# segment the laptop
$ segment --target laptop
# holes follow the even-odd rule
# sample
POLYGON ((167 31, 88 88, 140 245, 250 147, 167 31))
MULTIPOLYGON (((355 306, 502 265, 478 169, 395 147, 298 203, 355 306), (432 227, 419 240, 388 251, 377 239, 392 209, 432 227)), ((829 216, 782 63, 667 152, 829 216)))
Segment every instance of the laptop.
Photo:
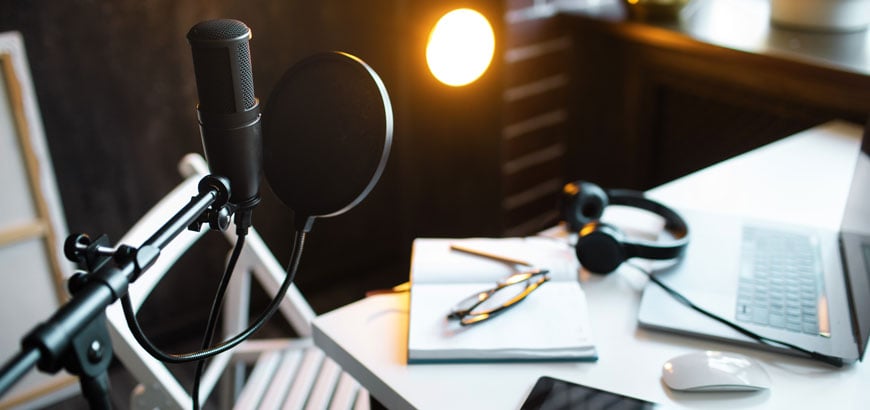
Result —
MULTIPOLYGON (((870 333, 870 134, 870 122, 864 132, 839 231, 827 231, 816 227, 784 224, 780 222, 750 219, 735 215, 689 210, 680 210, 690 227, 692 239, 682 259, 677 263, 655 272, 656 276, 697 304, 758 334, 841 359, 848 364, 863 358, 870 333)), ((681 304, 657 286, 651 283, 644 288, 638 316, 641 327, 705 337, 767 349, 800 354, 789 348, 762 344, 681 304)), ((808 187, 806 194, 813 195, 812 188, 808 187)))

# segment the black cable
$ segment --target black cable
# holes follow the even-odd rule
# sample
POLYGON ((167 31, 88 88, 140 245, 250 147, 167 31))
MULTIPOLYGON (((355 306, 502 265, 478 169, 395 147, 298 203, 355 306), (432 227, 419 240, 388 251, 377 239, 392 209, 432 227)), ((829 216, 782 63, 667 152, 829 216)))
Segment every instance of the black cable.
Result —
POLYGON ((823 362, 836 367, 842 367, 844 364, 842 359, 812 351, 805 349, 790 343, 766 337, 758 334, 711 312, 695 304, 683 295, 661 281, 649 271, 630 261, 625 263, 644 274, 654 283, 664 290, 675 299, 681 303, 733 329, 746 336, 766 345, 780 345, 795 350, 804 354, 815 360, 823 362))
POLYGON ((294 243, 290 261, 287 268, 287 276, 273 299, 265 310, 249 328, 230 339, 225 341, 206 350, 200 350, 188 353, 174 354, 165 353, 154 345, 143 332, 137 319, 128 295, 124 295, 121 300, 128 326, 137 342, 151 355, 161 361, 168 363, 186 363, 209 358, 233 348, 245 340, 261 328, 278 309, 297 272, 306 236, 306 231, 297 231, 294 239, 294 243))
MULTIPOLYGON (((242 249, 243 249, 246 235, 246 231, 237 231, 237 240, 231 255, 217 289, 209 314, 204 335, 200 349, 206 349, 211 345, 214 335, 216 326, 224 298, 227 289, 242 249)), ((200 385, 206 359, 197 362, 192 391, 193 410, 200 410, 199 397, 200 385)))

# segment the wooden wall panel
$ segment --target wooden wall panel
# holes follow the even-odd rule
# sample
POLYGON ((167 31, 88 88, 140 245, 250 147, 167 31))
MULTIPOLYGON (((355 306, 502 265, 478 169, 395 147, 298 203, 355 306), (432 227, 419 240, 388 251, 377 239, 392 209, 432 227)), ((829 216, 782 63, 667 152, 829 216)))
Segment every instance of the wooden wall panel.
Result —
POLYGON ((506 14, 505 87, 503 96, 505 117, 502 133, 503 154, 502 179, 504 194, 501 206, 504 213, 504 234, 508 236, 528 235, 552 225, 558 220, 557 208, 558 194, 564 182, 564 162, 569 119, 566 97, 570 82, 569 68, 566 64, 571 47, 571 39, 552 14, 552 7, 542 3, 509 2, 506 14))

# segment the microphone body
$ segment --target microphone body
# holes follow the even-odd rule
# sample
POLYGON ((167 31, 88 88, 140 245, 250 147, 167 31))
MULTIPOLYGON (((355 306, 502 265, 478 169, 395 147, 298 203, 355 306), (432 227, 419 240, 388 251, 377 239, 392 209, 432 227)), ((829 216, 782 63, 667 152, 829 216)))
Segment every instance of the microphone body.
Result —
POLYGON ((253 208, 259 201, 259 188, 262 170, 262 139, 261 135, 259 102, 254 92, 249 46, 252 31, 241 21, 224 19, 205 21, 192 27, 187 36, 192 52, 199 101, 197 112, 204 152, 212 174, 227 178, 230 182, 230 203, 237 209, 245 210, 253 208))

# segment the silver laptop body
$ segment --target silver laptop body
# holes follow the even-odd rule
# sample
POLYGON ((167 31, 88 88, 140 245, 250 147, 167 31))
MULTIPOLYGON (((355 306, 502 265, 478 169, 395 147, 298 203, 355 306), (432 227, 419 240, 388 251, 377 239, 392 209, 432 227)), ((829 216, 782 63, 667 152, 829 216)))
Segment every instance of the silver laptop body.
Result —
MULTIPOLYGON (((686 210, 680 211, 690 226, 692 238, 681 262, 655 272, 656 276, 695 303, 758 334, 851 362, 862 358, 870 331, 870 195, 870 141, 866 128, 840 231, 827 231, 815 228, 742 218, 738 216, 686 210)), ((640 326, 750 345, 766 349, 794 352, 784 347, 763 345, 685 306, 654 284, 648 284, 644 290, 638 316, 640 326)))

